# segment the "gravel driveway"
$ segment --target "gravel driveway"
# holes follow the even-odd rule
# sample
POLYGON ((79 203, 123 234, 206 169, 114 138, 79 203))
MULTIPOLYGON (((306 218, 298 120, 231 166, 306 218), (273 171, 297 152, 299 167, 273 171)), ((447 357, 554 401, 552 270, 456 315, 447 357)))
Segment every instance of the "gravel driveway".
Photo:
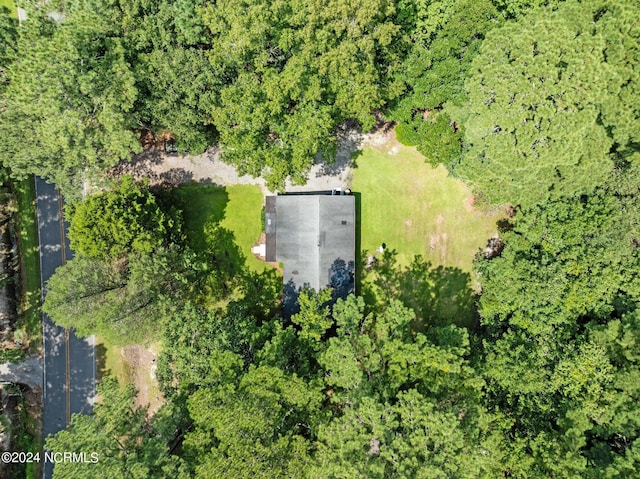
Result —
MULTIPOLYGON (((116 169, 116 175, 130 173, 137 178, 148 178, 152 184, 164 184, 177 185, 195 182, 205 184, 227 185, 250 184, 259 186, 264 194, 273 194, 267 188, 262 178, 254 178, 248 175, 240 176, 232 165, 227 164, 220 160, 220 150, 216 147, 212 147, 200 155, 168 155, 156 148, 146 150, 129 162, 121 163, 116 169)), ((285 191, 292 192, 330 190, 334 188, 346 188, 350 186, 353 170, 351 157, 353 153, 367 144, 380 145, 388 140, 389 129, 385 128, 369 134, 362 134, 353 129, 342 131, 339 135, 339 146, 335 164, 330 166, 320 163, 315 164, 309 171, 307 184, 300 186, 287 182, 285 191)))

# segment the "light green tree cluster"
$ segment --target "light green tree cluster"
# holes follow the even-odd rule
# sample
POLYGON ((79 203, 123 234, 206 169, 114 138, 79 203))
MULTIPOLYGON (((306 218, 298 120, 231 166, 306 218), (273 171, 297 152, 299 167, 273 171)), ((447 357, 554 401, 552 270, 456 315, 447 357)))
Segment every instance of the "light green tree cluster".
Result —
POLYGON ((635 24, 637 17, 635 1, 610 2, 594 0, 583 2, 566 2, 555 10, 540 9, 490 32, 473 64, 466 85, 469 100, 462 112, 467 150, 455 172, 472 185, 491 203, 506 203, 528 207, 562 197, 590 193, 612 174, 614 167, 634 160, 639 142, 640 116, 637 105, 640 77, 638 66, 640 31, 635 24))

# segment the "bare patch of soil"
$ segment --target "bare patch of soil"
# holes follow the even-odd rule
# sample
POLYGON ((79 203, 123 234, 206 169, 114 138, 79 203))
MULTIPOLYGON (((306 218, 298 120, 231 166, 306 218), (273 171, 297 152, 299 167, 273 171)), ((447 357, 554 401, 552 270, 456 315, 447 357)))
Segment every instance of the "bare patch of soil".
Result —
POLYGON ((476 199, 475 195, 471 194, 466 198, 465 203, 465 209, 470 212, 475 211, 474 206, 475 201, 476 199))
POLYGON ((155 373, 157 368, 157 353, 154 347, 146 348, 140 345, 130 345, 120 349, 120 354, 129 367, 131 372, 131 379, 138 392, 136 399, 136 405, 143 407, 147 407, 149 416, 154 415, 163 403, 164 399, 158 385, 155 373))
POLYGON ((448 242, 449 238, 447 233, 442 232, 442 227, 445 221, 444 217, 440 213, 436 219, 436 231, 430 235, 429 240, 429 246, 431 250, 438 253, 440 257, 440 261, 443 263, 446 261, 448 249, 448 242))

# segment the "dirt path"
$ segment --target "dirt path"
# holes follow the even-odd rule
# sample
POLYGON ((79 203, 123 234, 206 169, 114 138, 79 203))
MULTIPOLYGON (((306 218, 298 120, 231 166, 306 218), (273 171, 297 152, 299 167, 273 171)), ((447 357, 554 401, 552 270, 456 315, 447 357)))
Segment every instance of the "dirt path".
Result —
POLYGON ((136 404, 141 407, 148 407, 148 413, 151 417, 159 409, 162 404, 164 399, 158 385, 155 374, 157 367, 156 361, 157 357, 157 353, 154 347, 146 348, 140 345, 129 345, 120 350, 121 355, 131 372, 131 379, 138 392, 136 398, 136 404))
MULTIPOLYGON (((177 185, 195 182, 204 184, 227 185, 250 184, 259 186, 264 194, 271 194, 262 178, 254 178, 248 175, 240 176, 234 167, 220 160, 220 149, 212 146, 202 155, 168 155, 156 148, 146 150, 129 162, 121 163, 115 170, 116 174, 131 174, 137 178, 148 178, 152 184, 164 184, 177 185)), ((393 131, 388 124, 372 133, 363 134, 354 129, 342 129, 339 134, 339 145, 335 164, 329 166, 318 161, 309 171, 307 184, 300 186, 287 182, 286 191, 292 192, 330 190, 334 188, 348 188, 352 180, 353 170, 352 154, 366 145, 377 146, 387 144, 393 135, 393 131)))

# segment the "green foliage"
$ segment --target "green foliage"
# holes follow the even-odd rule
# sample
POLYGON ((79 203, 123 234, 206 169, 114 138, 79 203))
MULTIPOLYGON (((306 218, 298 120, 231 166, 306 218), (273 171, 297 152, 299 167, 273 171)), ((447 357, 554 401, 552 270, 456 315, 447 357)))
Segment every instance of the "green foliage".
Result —
POLYGON ((300 306, 300 312, 292 317, 290 321, 299 326, 298 336, 302 339, 312 344, 319 345, 325 334, 333 324, 333 320, 331 316, 328 304, 331 300, 331 295, 332 291, 329 289, 324 289, 319 294, 311 290, 303 290, 298 297, 298 301, 300 306))
POLYGON ((179 239, 181 224, 179 213, 174 209, 165 212, 146 183, 138 183, 130 176, 125 176, 112 184, 110 190, 89 197, 85 201, 69 205, 67 209, 67 216, 70 222, 69 235, 72 249, 82 255, 93 258, 118 259, 132 253, 143 255, 149 254, 157 248, 168 244, 173 240, 179 239))
POLYGON ((412 16, 415 20, 415 26, 412 31, 412 48, 404 60, 401 78, 407 85, 407 92, 390 107, 389 116, 398 123, 396 130, 399 141, 406 145, 416 145, 433 166, 442 163, 448 167, 457 160, 461 152, 461 133, 452 126, 448 115, 438 112, 445 103, 461 104, 465 99, 464 82, 472 61, 477 54, 486 33, 500 23, 502 18, 490 0, 464 0, 456 2, 443 1, 417 2, 412 16))
POLYGON ((404 61, 403 79, 411 89, 394 108, 392 115, 395 119, 411 123, 416 118, 416 113, 435 109, 447 102, 458 104, 465 99, 464 81, 472 60, 476 56, 485 34, 500 23, 501 18, 491 0, 463 0, 458 2, 440 1, 418 3, 415 14, 416 20, 415 29, 411 32, 413 42, 411 52, 404 61))
POLYGON ((636 249, 640 211, 637 205, 638 191, 638 167, 618 172, 616 179, 590 196, 572 200, 560 200, 529 210, 518 216, 513 229, 504 233, 505 248, 499 259, 478 262, 478 268, 482 275, 484 288, 480 303, 484 324, 499 328, 504 321, 532 334, 550 334, 566 340, 581 327, 575 323, 576 318, 604 318, 629 302, 640 301, 640 283, 634 272, 638 264, 638 253, 636 249), (535 289, 536 294, 522 294, 535 289), (527 289, 522 289, 526 277, 527 289))
POLYGON ((190 414, 194 421, 195 432, 187 434, 184 445, 187 455, 197 456, 196 473, 202 477, 235 477, 242 478, 265 477, 299 477, 308 463, 309 445, 304 436, 309 429, 322 398, 319 392, 297 377, 285 375, 282 371, 276 368, 262 366, 251 369, 236 382, 227 383, 224 387, 198 391, 188 401, 190 414))
POLYGON ((499 452, 493 448, 489 453, 483 440, 468 423, 467 412, 460 409, 447 411, 438 403, 421 394, 414 389, 399 392, 397 400, 391 403, 380 403, 365 397, 360 404, 346 408, 344 414, 319 430, 317 461, 311 471, 311 477, 324 478, 348 477, 353 478, 438 478, 442 477, 487 478, 499 476, 499 452))
POLYGON ((30 11, 30 18, 19 30, 16 56, 8 76, 8 87, 4 95, 0 118, 0 130, 4 141, 0 156, 0 161, 11 168, 15 174, 36 174, 49 177, 65 188, 73 184, 78 188, 91 170, 107 168, 140 148, 131 130, 132 124, 131 114, 137 94, 134 77, 128 64, 126 48, 119 37, 113 11, 101 3, 93 3, 89 8, 71 9, 60 23, 56 23, 43 12, 30 11))
POLYGON ((19 181, 12 181, 12 187, 18 209, 16 219, 16 230, 18 238, 18 247, 22 266, 21 275, 22 279, 20 293, 20 316, 16 327, 26 333, 30 352, 34 353, 40 349, 42 334, 41 297, 40 258, 38 244, 38 229, 35 202, 36 196, 34 178, 28 177, 19 181))
POLYGON ((640 218, 637 200, 640 193, 637 166, 619 172, 609 183, 590 196, 554 201, 518 214, 514 223, 503 234, 506 246, 499 258, 478 261, 483 287, 479 310, 486 328, 484 373, 487 379, 488 402, 517 419, 506 430, 511 452, 506 466, 517 475, 540 477, 613 477, 636 466, 632 445, 638 439, 636 423, 638 417, 637 402, 638 357, 631 350, 638 341, 637 312, 640 301, 640 284, 634 272, 639 268, 637 229, 640 218))
POLYGON ((462 151, 462 133, 452 122, 447 114, 441 113, 436 115, 434 120, 423 122, 420 126, 424 132, 421 139, 418 149, 427 159, 430 164, 435 167, 437 164, 442 163, 450 169, 452 164, 458 161, 462 151))
POLYGON ((326 371, 325 381, 334 391, 333 401, 349 403, 356 400, 364 394, 388 400, 407 387, 415 387, 435 398, 451 389, 457 389, 461 394, 465 387, 465 377, 471 377, 471 369, 465 364, 464 355, 468 353, 468 337, 465 330, 452 326, 444 327, 448 334, 429 335, 413 331, 411 324, 415 317, 412 311, 394 300, 381 314, 364 316, 364 301, 360 298, 351 297, 346 301, 339 301, 333 309, 337 327, 337 336, 328 339, 325 351, 320 354, 320 363, 326 371), (433 339, 438 339, 438 344, 434 344, 433 339))
POLYGON ((15 50, 16 46, 18 33, 17 32, 18 23, 8 8, 0 4, 0 93, 1 95, 6 87, 8 66, 14 61, 16 54, 15 50))
POLYGON ((395 129, 397 140, 407 146, 417 146, 419 151, 425 156, 427 163, 434 167, 442 163, 450 169, 458 162, 462 152, 462 133, 446 113, 441 112, 430 116, 426 119, 420 119, 411 123, 399 123, 395 129))
MULTIPOLYGON (((7 84, 17 98, 2 97, 2 131, 17 133, 29 120, 54 125, 56 137, 33 137, 44 145, 39 161, 64 178, 105 166, 119 154, 102 157, 99 134, 117 134, 92 108, 105 104, 105 114, 121 128, 169 129, 183 149, 202 150, 219 132, 225 157, 243 172, 265 176, 273 187, 290 177, 301 182, 318 150, 328 159, 334 152, 336 126, 353 117, 366 129, 374 124, 373 111, 389 106, 401 140, 416 144, 432 164, 443 162, 465 177, 490 201, 520 204, 513 218, 499 224, 505 247, 496 258, 476 257, 481 296, 471 290, 471 274, 442 264, 464 265, 493 230, 477 213, 446 209, 450 205, 464 206, 468 191, 446 182, 439 169, 413 167, 424 159, 402 153, 392 159, 366 151, 356 173, 363 246, 372 250, 384 241, 389 247, 362 276, 361 293, 330 305, 331 290, 300 294, 300 312, 287 321, 275 314, 282 280, 275 272, 249 273, 244 251, 256 237, 260 193, 238 202, 242 189, 184 189, 155 196, 128 177, 108 191, 71 207, 72 241, 79 254, 52 276, 44 308, 56 321, 83 334, 100 333, 114 344, 161 337, 163 349, 156 372, 168 403, 152 420, 132 405, 133 392, 105 380, 93 417, 74 416, 71 428, 48 440, 52 450, 99 450, 101 474, 114 477, 260 477, 361 478, 632 477, 640 467, 640 354, 639 205, 638 134, 638 29, 632 0, 544 1, 370 1, 358 4, 251 0, 240 6, 230 2, 122 0, 106 5, 54 1, 19 35, 18 52, 32 39, 36 52, 12 57, 10 30, 0 30, 9 39, 1 61, 12 63, 7 84), (70 71, 68 78, 54 78, 41 50, 70 71), (66 14, 58 23, 46 19, 48 7, 66 14), (26 81, 42 66, 44 84, 26 81), (48 118, 60 111, 70 101, 69 118, 48 118), (174 209, 185 210, 183 228, 174 209), (106 74, 117 75, 113 85, 104 83, 106 74), (26 104, 28 99, 48 102, 42 106, 26 104), (466 150, 460 159, 463 130, 466 150)), ((73 467, 55 468, 60 477, 84 477, 96 470, 73 467)))
POLYGON ((401 143, 406 146, 414 146, 418 145, 419 141, 419 136, 417 135, 415 130, 408 125, 404 123, 398 123, 395 128, 396 139, 401 143))
POLYGON ((134 70, 139 91, 138 114, 141 125, 157 133, 167 131, 174 137, 179 150, 199 154, 216 141, 215 129, 211 125, 211 111, 220 80, 207 60, 207 44, 211 42, 210 35, 197 10, 204 3, 200 0, 182 0, 175 2, 160 1, 142 2, 135 0, 121 0, 121 6, 123 10, 122 33, 131 53, 135 57, 134 70))
POLYGON ((493 2, 500 11, 504 12, 507 18, 519 18, 529 13, 529 11, 538 7, 543 7, 547 6, 551 9, 555 9, 566 0, 495 0, 493 2))
POLYGON ((208 61, 206 51, 178 46, 173 46, 163 50, 156 49, 141 55, 141 62, 136 73, 137 77, 143 79, 144 83, 141 87, 145 93, 140 115, 148 121, 152 129, 156 131, 168 129, 175 138, 178 149, 182 151, 189 151, 193 154, 200 154, 210 145, 214 144, 216 136, 210 125, 211 121, 211 110, 215 93, 211 90, 218 82, 208 61))
POLYGON ((466 477, 495 477, 497 463, 482 457, 489 431, 480 424, 480 418, 486 416, 477 403, 482 382, 477 379, 465 358, 469 345, 466 331, 454 326, 432 329, 429 334, 417 333, 411 327, 414 317, 412 312, 393 300, 380 314, 365 315, 363 298, 349 297, 346 302, 339 301, 333 309, 337 327, 336 336, 328 339, 326 349, 320 355, 320 363, 325 370, 325 381, 331 401, 342 412, 320 427, 318 433, 316 461, 310 477, 445 477, 456 471, 466 477), (475 465, 463 468, 462 464, 475 465))
POLYGON ((339 2, 268 2, 254 0, 240 9, 232 2, 222 2, 204 9, 204 20, 213 35, 210 63, 227 77, 213 112, 213 121, 219 132, 225 158, 236 166, 241 173, 265 176, 270 187, 282 187, 288 175, 297 183, 304 182, 308 170, 318 152, 330 163, 335 152, 335 128, 347 118, 356 118, 366 131, 376 123, 372 111, 384 105, 385 101, 399 93, 399 88, 393 81, 392 73, 398 62, 404 44, 399 26, 395 22, 395 8, 392 3, 375 0, 369 0, 366 4, 350 5, 339 2))
POLYGON ((180 459, 169 454, 168 441, 172 438, 161 435, 154 427, 153 421, 146 418, 146 409, 132 407, 136 392, 132 385, 121 389, 114 379, 105 377, 99 386, 100 401, 95 406, 93 415, 89 416, 77 414, 73 415, 70 427, 46 439, 46 449, 55 452, 71 452, 87 454, 87 462, 67 462, 55 464, 54 473, 55 479, 74 478, 94 478, 98 469, 101 476, 107 478, 125 477, 141 479, 151 478, 177 477, 185 468, 180 459), (91 462, 90 452, 98 453, 97 462, 91 462))
POLYGON ((118 260, 92 258, 80 255, 58 268, 47 284, 47 294, 43 309, 58 325, 75 328, 80 337, 97 334, 108 339, 110 343, 119 345, 144 342, 156 336, 162 327, 162 321, 172 304, 178 304, 193 289, 198 290, 203 267, 192 253, 173 247, 157 248, 152 254, 140 256, 133 254, 118 260))
POLYGON ((219 311, 207 311, 188 303, 182 308, 177 308, 167 319, 163 332, 164 352, 159 358, 158 375, 160 383, 166 394, 175 394, 178 390, 192 391, 198 388, 218 384, 225 364, 238 366, 234 371, 255 361, 255 352, 264 341, 256 319, 247 311, 247 307, 241 303, 231 303, 225 312, 219 311))
POLYGON ((527 207, 564 196, 590 193, 611 174, 614 164, 624 162, 637 146, 640 119, 633 92, 638 90, 638 48, 639 30, 633 26, 635 15, 634 2, 594 2, 567 2, 555 10, 541 9, 490 32, 476 60, 466 85, 470 101, 464 108, 465 142, 469 148, 456 172, 466 179, 493 204, 508 203, 527 207))

